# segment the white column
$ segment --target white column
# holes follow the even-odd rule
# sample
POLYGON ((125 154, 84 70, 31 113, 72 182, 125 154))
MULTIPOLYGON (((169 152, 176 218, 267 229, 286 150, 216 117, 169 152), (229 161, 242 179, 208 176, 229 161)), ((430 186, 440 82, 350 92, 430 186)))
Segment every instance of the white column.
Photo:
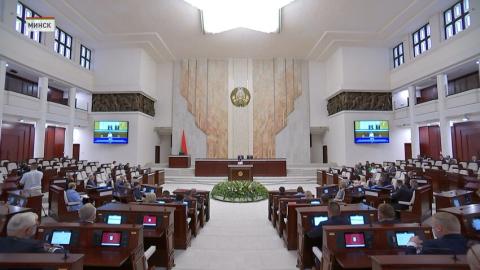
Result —
POLYGON ((76 88, 70 88, 69 91, 68 101, 69 103, 69 124, 66 130, 65 143, 64 156, 72 157, 73 153, 73 134, 75 117, 76 103, 76 88))
MULTIPOLYGON (((6 75, 6 66, 7 62, 4 60, 0 60, 0 128, 3 120, 3 116, 4 98, 4 90, 6 75)), ((1 127, 0 129, 0 140, 1 138, 1 127)))
POLYGON ((438 104, 439 119, 440 127, 442 152, 443 156, 449 155, 452 156, 451 128, 450 125, 449 120, 446 115, 446 109, 447 111, 446 102, 446 97, 448 90, 448 79, 446 74, 438 74, 437 77, 438 104))
POLYGON ((415 119, 415 115, 416 93, 416 87, 414 86, 409 86, 408 90, 409 94, 409 116, 411 132, 412 157, 415 158, 420 154, 419 133, 418 125, 416 124, 415 119))
POLYGON ((46 117, 48 105, 47 100, 49 88, 48 90, 48 77, 40 77, 38 81, 38 86, 40 101, 40 109, 38 113, 39 117, 36 123, 35 129, 34 150, 34 157, 39 158, 44 158, 44 152, 46 121, 46 117))

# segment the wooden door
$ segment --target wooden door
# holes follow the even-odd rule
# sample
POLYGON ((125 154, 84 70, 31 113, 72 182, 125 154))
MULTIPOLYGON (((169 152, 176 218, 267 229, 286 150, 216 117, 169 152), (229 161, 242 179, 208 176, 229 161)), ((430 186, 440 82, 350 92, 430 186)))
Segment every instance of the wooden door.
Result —
POLYGON ((55 129, 55 142, 54 153, 54 157, 64 157, 65 137, 65 128, 57 127, 55 129))
POLYGON ((423 156, 430 157, 434 159, 438 159, 441 151, 441 143, 440 126, 425 126, 419 128, 419 132, 420 154, 423 156))
POLYGON ((57 157, 64 157, 65 135, 65 128, 49 126, 46 129, 45 139, 44 154, 44 158, 48 160, 57 157))
POLYGON ((405 160, 411 159, 412 157, 412 147, 411 143, 406 143, 405 142, 404 147, 405 160))
POLYGON ((323 148, 323 163, 328 163, 328 152, 327 145, 324 145, 323 148))
POLYGON ((72 157, 78 161, 79 160, 81 159, 79 158, 80 152, 80 144, 73 144, 73 146, 72 157))
POLYGON ((4 122, 1 127, 2 131, 0 143, 0 159, 4 160, 5 159, 12 161, 24 161, 33 158, 35 129, 33 124, 15 123, 10 123, 4 122))
POLYGON ((456 159, 463 161, 467 161, 471 159, 471 157, 475 155, 478 159, 480 156, 480 121, 471 121, 467 122, 455 123, 452 128, 452 134, 453 154, 456 159))
POLYGON ((158 146, 155 146, 155 163, 160 163, 160 146, 156 145, 158 146))

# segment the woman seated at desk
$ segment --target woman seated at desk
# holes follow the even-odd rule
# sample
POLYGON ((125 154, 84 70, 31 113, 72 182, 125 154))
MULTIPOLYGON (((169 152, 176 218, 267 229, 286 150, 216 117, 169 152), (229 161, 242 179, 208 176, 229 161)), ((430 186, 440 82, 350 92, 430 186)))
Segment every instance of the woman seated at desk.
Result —
POLYGON ((345 196, 345 190, 347 187, 347 181, 343 180, 342 179, 339 183, 339 189, 334 199, 334 201, 339 202, 343 201, 345 196))
POLYGON ((134 182, 133 191, 132 189, 133 196, 135 201, 142 201, 143 197, 143 194, 141 190, 141 186, 139 182, 134 182))
POLYGON ((89 175, 86 186, 87 189, 94 189, 98 187, 97 182, 94 175, 89 175))
POLYGON ((66 195, 68 202, 69 203, 73 203, 78 202, 78 204, 68 206, 67 208, 69 212, 76 211, 77 211, 82 207, 83 203, 85 203, 89 200, 86 198, 82 198, 78 192, 76 190, 76 185, 73 181, 68 184, 68 188, 66 191, 66 195))
POLYGON ((128 189, 130 189, 131 188, 130 183, 128 183, 125 177, 125 176, 122 175, 119 180, 116 181, 115 186, 115 191, 119 193, 120 194, 126 194, 128 189))
POLYGON ((143 202, 146 203, 156 203, 157 201, 156 194, 154 193, 146 193, 144 199, 143 197, 143 202))

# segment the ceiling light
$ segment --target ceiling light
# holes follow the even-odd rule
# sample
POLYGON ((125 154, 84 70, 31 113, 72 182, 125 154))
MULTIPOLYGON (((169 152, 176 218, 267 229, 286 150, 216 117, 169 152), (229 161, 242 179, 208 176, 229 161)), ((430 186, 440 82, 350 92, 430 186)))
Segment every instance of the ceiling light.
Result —
POLYGON ((468 121, 470 117, 466 114, 465 114, 462 120, 464 121, 468 121))
POLYGON ((280 9, 294 0, 210 0, 183 0, 202 11, 202 20, 204 33, 218 33, 237 28, 246 28, 267 33, 279 32, 280 28, 280 9))
POLYGON ((5 67, 8 67, 9 66, 7 62, 5 65, 5 67))
POLYGON ((476 64, 479 65, 480 64, 480 60, 476 61, 476 64))

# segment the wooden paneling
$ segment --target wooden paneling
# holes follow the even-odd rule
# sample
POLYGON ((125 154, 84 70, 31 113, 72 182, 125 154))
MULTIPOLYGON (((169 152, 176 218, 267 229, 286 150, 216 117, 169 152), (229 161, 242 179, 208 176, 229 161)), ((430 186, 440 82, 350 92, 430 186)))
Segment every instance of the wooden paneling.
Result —
POLYGON ((448 87, 449 95, 459 93, 473 89, 475 89, 480 88, 480 83, 478 70, 474 72, 452 80, 449 80, 448 85, 448 87))
POLYGON ((480 121, 472 121, 468 122, 463 122, 454 124, 452 128, 452 134, 453 154, 455 158, 464 161, 470 160, 473 155, 480 156, 480 121))
POLYGON ((48 126, 46 129, 45 133, 44 156, 45 159, 51 159, 57 157, 64 157, 65 137, 65 128, 48 126))
POLYGON ((73 158, 77 160, 80 160, 80 144, 73 144, 72 155, 73 158))
POLYGON ((411 143, 404 143, 404 150, 405 156, 405 160, 411 159, 412 157, 412 148, 411 143))
POLYGON ((416 103, 419 104, 433 100, 439 99, 438 98, 438 93, 436 85, 428 87, 427 87, 420 90, 420 97, 417 97, 416 103))
POLYGON ((425 126, 419 128, 420 150, 420 154, 423 156, 432 157, 430 158, 438 159, 441 151, 441 147, 440 126, 425 126))
POLYGON ((34 125, 30 124, 16 123, 5 123, 5 121, 2 125, 1 137, 0 146, 0 159, 4 160, 5 159, 12 161, 19 161, 28 160, 29 158, 33 158, 34 146, 34 142, 35 130, 34 125))

